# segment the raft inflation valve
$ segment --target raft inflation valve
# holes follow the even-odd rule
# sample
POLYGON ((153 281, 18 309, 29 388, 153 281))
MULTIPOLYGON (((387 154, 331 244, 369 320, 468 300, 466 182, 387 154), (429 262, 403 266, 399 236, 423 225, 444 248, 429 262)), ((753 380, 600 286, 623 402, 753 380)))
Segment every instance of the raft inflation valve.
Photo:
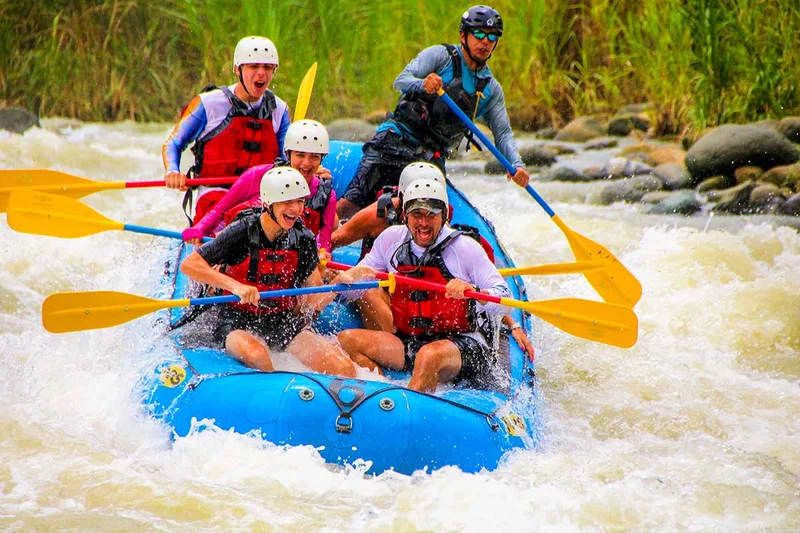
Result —
POLYGON ((385 411, 390 411, 393 409, 395 405, 393 400, 389 398, 382 398, 379 403, 380 408, 385 411))
POLYGON ((307 401, 311 401, 314 397, 314 393, 311 389, 303 387, 299 391, 299 396, 302 400, 307 401))

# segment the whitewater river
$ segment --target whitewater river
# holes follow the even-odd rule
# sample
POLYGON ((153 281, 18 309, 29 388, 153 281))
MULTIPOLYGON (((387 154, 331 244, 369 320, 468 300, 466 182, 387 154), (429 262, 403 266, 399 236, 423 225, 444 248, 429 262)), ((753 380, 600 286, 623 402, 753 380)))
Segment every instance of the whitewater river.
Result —
MULTIPOLYGON (((39 320, 42 300, 54 292, 107 289, 147 295, 160 273, 159 259, 169 243, 162 239, 115 231, 72 240, 12 233, 0 214, 0 531, 640 531, 796 532, 800 525, 800 235, 777 220, 755 217, 652 217, 629 205, 595 206, 584 202, 596 185, 543 184, 533 184, 570 228, 610 248, 641 282, 645 293, 635 309, 641 323, 638 345, 626 351, 571 337, 537 320, 535 339, 538 381, 544 424, 542 447, 510 456, 498 470, 470 476, 450 467, 431 474, 364 476, 361 468, 334 471, 310 448, 283 449, 250 437, 208 430, 171 443, 167 429, 146 417, 139 401, 138 380, 156 361, 146 348, 160 332, 146 318, 118 328, 60 335, 45 333, 39 320)), ((157 180, 161 175, 160 149, 169 125, 79 124, 64 129, 64 121, 52 119, 21 137, 0 132, 0 168, 52 168, 98 181, 157 180)), ((453 169, 451 177, 495 224, 500 237, 518 266, 573 260, 564 236, 527 194, 500 179, 453 169)), ((184 222, 177 191, 149 189, 97 193, 83 200, 108 217, 125 223, 180 229, 184 222)), ((581 276, 527 278, 531 298, 599 298, 581 276)), ((613 151, 564 158, 579 167, 612 157, 613 151)))

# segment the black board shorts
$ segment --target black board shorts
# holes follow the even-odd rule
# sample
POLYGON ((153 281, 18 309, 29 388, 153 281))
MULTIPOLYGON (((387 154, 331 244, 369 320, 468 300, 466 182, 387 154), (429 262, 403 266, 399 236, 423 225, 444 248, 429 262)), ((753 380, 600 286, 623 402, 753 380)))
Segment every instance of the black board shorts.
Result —
POLYGON ((235 330, 243 330, 264 340, 271 349, 282 351, 302 331, 311 328, 308 320, 289 311, 271 315, 264 314, 258 315, 232 307, 227 306, 219 310, 219 315, 214 328, 214 337, 216 341, 224 344, 227 335, 235 330))
POLYGON ((404 370, 409 371, 413 368, 415 358, 420 349, 425 345, 438 340, 449 340, 455 344, 461 353, 462 363, 460 371, 453 381, 457 383, 462 382, 473 388, 485 388, 491 385, 492 377, 492 368, 495 362, 495 357, 491 349, 484 344, 466 335, 460 334, 426 334, 419 336, 409 336, 398 333, 397 335, 405 346, 405 365, 404 370))

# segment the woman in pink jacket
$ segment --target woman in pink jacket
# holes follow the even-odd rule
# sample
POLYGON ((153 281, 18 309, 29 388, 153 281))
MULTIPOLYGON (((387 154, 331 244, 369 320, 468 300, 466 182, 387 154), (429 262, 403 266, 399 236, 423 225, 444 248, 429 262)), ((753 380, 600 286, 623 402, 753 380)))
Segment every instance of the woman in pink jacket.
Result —
MULTIPOLYGON (((303 120, 291 124, 285 136, 285 150, 289 158, 290 165, 302 174, 309 186, 310 194, 306 200, 306 207, 303 213, 304 224, 316 235, 318 247, 331 250, 331 236, 334 229, 336 198, 332 183, 330 171, 320 166, 323 158, 329 151, 329 138, 326 128, 320 123, 313 120, 303 120)), ((192 244, 198 244, 203 237, 212 236, 235 218, 236 214, 245 209, 260 207, 259 195, 261 179, 267 171, 274 167, 271 163, 250 168, 238 179, 227 193, 197 224, 183 231, 183 239, 192 244)))

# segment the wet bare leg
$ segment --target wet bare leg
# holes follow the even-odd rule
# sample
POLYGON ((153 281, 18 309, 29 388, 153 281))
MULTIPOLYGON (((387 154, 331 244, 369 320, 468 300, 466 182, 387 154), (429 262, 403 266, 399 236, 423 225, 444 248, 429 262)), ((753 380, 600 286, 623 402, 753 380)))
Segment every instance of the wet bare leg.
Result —
POLYGON ((418 352, 414 360, 414 367, 412 376, 407 388, 421 392, 433 392, 439 383, 446 383, 454 379, 461 370, 462 362, 461 353, 456 344, 448 340, 440 340, 424 345, 418 352))
POLYGON ((343 348, 354 362, 360 366, 373 370, 379 366, 394 369, 402 369, 405 364, 405 349, 401 340, 394 335, 386 332, 361 329, 352 329, 340 332, 337 337, 343 348))
POLYGON ((348 377, 355 377, 356 370, 353 362, 341 348, 329 340, 308 330, 300 332, 287 347, 287 351, 293 355, 304 364, 316 372, 332 375, 348 377))
POLYGON ((253 335, 243 330, 234 330, 226 336, 225 346, 227 353, 236 359, 242 362, 245 366, 266 372, 273 372, 275 369, 272 363, 269 349, 264 342, 253 335))

